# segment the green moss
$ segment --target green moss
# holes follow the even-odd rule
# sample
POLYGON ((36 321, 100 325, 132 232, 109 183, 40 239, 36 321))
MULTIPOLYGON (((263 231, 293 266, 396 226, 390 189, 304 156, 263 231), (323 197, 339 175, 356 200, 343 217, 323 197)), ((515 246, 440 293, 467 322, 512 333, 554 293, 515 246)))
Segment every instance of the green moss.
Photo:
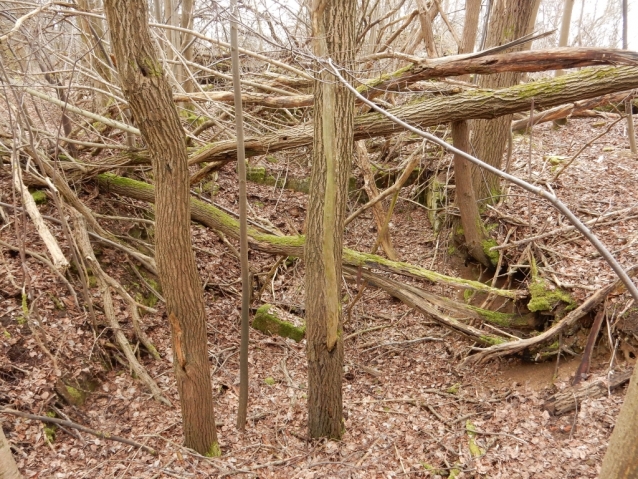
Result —
POLYGON ((508 342, 508 341, 502 338, 497 337, 493 336, 481 335, 479 338, 480 341, 486 344, 492 345, 496 345, 501 344, 508 342))
POLYGON ((475 293, 475 291, 471 289, 465 289, 463 292, 463 296, 466 303, 469 303, 474 295, 475 293))
POLYGON ((461 384, 459 383, 457 383, 447 389, 446 392, 450 394, 458 394, 458 393, 460 390, 461 384))
POLYGON ((433 282, 447 284, 465 288, 470 288, 478 291, 489 292, 498 296, 516 299, 519 295, 518 291, 493 288, 482 283, 481 282, 448 276, 413 265, 409 263, 392 261, 373 254, 359 252, 347 249, 343 249, 343 257, 345 261, 354 266, 367 266, 369 262, 379 268, 383 269, 383 266, 387 266, 389 270, 396 270, 415 277, 426 279, 433 282))
POLYGON ((86 399, 86 394, 82 391, 69 385, 64 385, 68 396, 64 399, 68 399, 71 404, 75 406, 81 406, 85 403, 86 399))
POLYGON ((252 327, 266 334, 273 334, 292 339, 297 342, 301 341, 305 335, 305 325, 301 326, 296 326, 289 322, 281 320, 269 312, 273 306, 269 304, 265 304, 260 307, 255 314, 252 327))
POLYGON ((466 420, 466 430, 469 440, 469 449, 472 457, 479 457, 484 455, 486 451, 477 444, 476 439, 476 428, 470 420, 466 420))
POLYGON ((266 156, 266 161, 270 163, 278 163, 279 160, 274 156, 266 156))
POLYGON ((252 167, 247 167, 246 172, 246 179, 253 182, 260 183, 264 183, 266 176, 266 168, 259 166, 250 166, 252 167))
POLYGON ((33 199, 37 205, 46 204, 48 200, 48 198, 46 194, 43 190, 36 190, 30 193, 33 199))
POLYGON ((542 311, 552 311, 556 306, 562 302, 568 305, 566 309, 573 309, 575 303, 571 296, 565 291, 558 288, 550 289, 546 281, 542 278, 538 276, 533 276, 529 286, 529 290, 531 298, 528 304, 528 309, 533 312, 542 311))
POLYGON ((48 295, 51 300, 54 304, 56 309, 61 311, 66 309, 66 308, 65 304, 61 301, 54 295, 50 293, 48 293, 48 295))
POLYGON ((219 445, 218 442, 213 442, 207 453, 204 455, 207 457, 221 457, 221 450, 219 445))
POLYGON ((270 377, 266 377, 264 380, 264 383, 269 386, 273 386, 276 382, 274 378, 270 377))
MULTIPOLYGON (((43 428, 46 440, 50 444, 54 442, 56 437, 56 430, 59 428, 54 424, 50 424, 46 423, 43 428)), ((46 413, 47 418, 48 417, 54 418, 57 417, 55 413, 50 411, 46 413)))
POLYGON ((495 250, 490 249, 498 244, 492 237, 482 241, 482 247, 484 252, 490 261, 491 265, 495 267, 498 263, 499 257, 499 253, 495 250))

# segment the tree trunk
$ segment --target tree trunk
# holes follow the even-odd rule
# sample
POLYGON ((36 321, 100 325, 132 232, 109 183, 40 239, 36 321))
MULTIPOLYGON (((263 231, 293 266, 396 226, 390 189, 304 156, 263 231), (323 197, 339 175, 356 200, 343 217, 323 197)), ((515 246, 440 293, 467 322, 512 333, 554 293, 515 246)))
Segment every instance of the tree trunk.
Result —
MULTIPOLYGON (((483 246, 488 236, 483 226, 472 182, 472 166, 469 161, 459 155, 455 154, 453 159, 456 190, 456 202, 460 210, 462 227, 466 246, 470 256, 488 268, 492 266, 483 246)), ((452 122, 452 134, 454 147, 469 153, 469 130, 467 121, 452 122)))
POLYGON ((607 479, 630 479, 638 477, 638 427, 636 427, 636 419, 638 415, 638 367, 634 367, 634 371, 620 412, 616 420, 616 424, 609 441, 609 445, 603 461, 600 477, 607 479))
MULTIPOLYGON (((560 34, 559 43, 558 47, 563 47, 567 46, 569 37, 571 21, 572 13, 575 0, 565 0, 564 10, 563 13, 560 34)), ((564 72, 561 68, 555 71, 555 76, 560 76, 564 74, 564 72)))
MULTIPOLYGON (((490 267, 490 262, 484 250, 483 245, 487 235, 482 223, 473 184, 471 164, 464 158, 459 155, 454 155, 454 168, 456 191, 456 202, 460 210, 461 220, 466 247, 470 256, 484 265, 490 267)), ((472 53, 475 43, 481 4, 481 0, 466 0, 466 13, 460 54, 472 53)), ((452 134, 454 146, 463 151, 470 153, 470 131, 467 120, 466 121, 452 122, 452 134)), ((468 76, 462 79, 468 82, 468 76)))
MULTIPOLYGON (((342 380, 343 352, 341 306, 341 265, 348 180, 353 156, 354 97, 329 72, 326 65, 316 68, 320 72, 315 83, 315 96, 313 158, 307 224, 308 234, 305 248, 306 264, 306 301, 308 380, 308 420, 310 437, 315 437, 341 438, 343 426, 342 405, 342 380)), ((331 58, 340 68, 351 69, 354 61, 356 0, 325 0, 313 2, 312 19, 315 55, 321 59, 331 58)))
POLYGON ((201 281, 198 275, 191 245, 190 228, 189 179, 185 138, 176 109, 172 102, 171 91, 156 56, 150 36, 147 17, 147 3, 143 0, 105 0, 105 9, 110 28, 112 45, 117 61, 121 85, 151 155, 156 186, 156 260, 160 279, 166 299, 166 307, 172 331, 173 359, 180 398, 186 446, 208 456, 218 456, 220 452, 216 434, 208 357, 204 304, 201 281))
POLYGON ((17 465, 12 455, 9 443, 6 438, 2 429, 1 422, 0 424, 0 478, 5 479, 20 479, 23 477, 18 470, 17 465))
MULTIPOLYGON (((490 21, 485 44, 486 48, 503 44, 528 34, 530 30, 531 16, 536 10, 536 1, 502 0, 493 0, 490 21)), ((473 126, 473 144, 476 157, 493 166, 500 168, 505 146, 510 133, 511 115, 506 115, 494 120, 476 122, 473 126)), ((473 167, 474 188, 479 201, 489 200, 500 194, 500 179, 496 176, 483 171, 477 167, 473 167)), ((520 80, 520 74, 511 72, 484 76, 479 79, 479 86, 484 88, 498 89, 518 84, 520 80)))
POLYGON ((466 0, 465 15, 464 26, 461 45, 459 49, 459 54, 469 53, 473 52, 476 41, 476 37, 478 30, 479 17, 481 6, 481 0, 466 0))
MULTIPOLYGON (((419 15, 419 19, 421 26, 421 35, 424 41, 428 58, 435 58, 439 56, 436 47, 432 25, 432 18, 429 13, 425 0, 417 0, 419 15)), ((437 8, 433 6, 430 8, 437 8)))

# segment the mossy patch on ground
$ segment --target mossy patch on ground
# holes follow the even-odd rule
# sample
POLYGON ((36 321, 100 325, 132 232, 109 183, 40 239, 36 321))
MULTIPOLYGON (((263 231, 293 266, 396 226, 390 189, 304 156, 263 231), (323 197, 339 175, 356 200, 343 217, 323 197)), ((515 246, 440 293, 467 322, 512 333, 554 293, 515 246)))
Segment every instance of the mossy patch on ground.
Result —
POLYGON ((46 204, 48 199, 46 193, 42 190, 36 190, 30 193, 33 199, 37 205, 46 204))

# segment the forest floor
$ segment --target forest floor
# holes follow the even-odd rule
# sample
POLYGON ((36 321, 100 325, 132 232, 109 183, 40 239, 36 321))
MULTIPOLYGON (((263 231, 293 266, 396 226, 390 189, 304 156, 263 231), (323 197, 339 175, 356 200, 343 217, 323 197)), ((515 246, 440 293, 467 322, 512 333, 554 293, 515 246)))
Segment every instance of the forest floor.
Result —
MULTIPOLYGON (((156 457, 137 448, 67 428, 54 430, 55 440, 46 441, 52 431, 39 422, 6 414, 0 417, 20 469, 27 478, 187 478, 241 476, 268 478, 386 478, 397 477, 582 478, 596 478, 624 393, 624 387, 605 397, 584 400, 575 413, 554 418, 542 406, 552 393, 568 388, 581 356, 534 364, 532 358, 506 357, 478 365, 463 363, 474 344, 378 290, 368 287, 345 320, 345 366, 343 388, 345 431, 342 441, 308 441, 307 436, 305 344, 268 336, 251 329, 249 422, 243 434, 235 428, 238 393, 240 278, 239 263, 230 249, 209 229, 193 223, 193 241, 206 296, 211 370, 222 458, 203 458, 182 447, 180 411, 173 371, 170 332, 160 301, 157 313, 143 316, 144 328, 163 357, 156 362, 144 350, 137 353, 174 407, 167 407, 153 400, 142 384, 114 359, 117 355, 108 329, 93 330, 87 313, 76 308, 67 288, 47 267, 28 256, 23 270, 20 254, 2 247, 0 278, 0 405, 42 416, 53 411, 60 417, 144 444, 158 451, 156 457), (67 404, 56 395, 55 386, 61 377, 77 380, 78 389, 92 390, 81 407, 67 404), (26 322, 20 293, 25 271, 30 279, 31 311, 26 322)), ((544 185, 548 181, 559 197, 583 220, 619 211, 593 229, 626 268, 636 264, 638 232, 638 162, 630 153, 622 121, 584 151, 557 181, 551 182, 559 155, 568 158, 609 126, 612 120, 574 119, 558 130, 550 124, 536 126, 531 135, 515 135, 512 173, 544 185)), ((563 231, 535 241, 534 252, 544 275, 570 292, 578 302, 615 279, 613 272, 579 234, 563 231)), ((434 234, 425 208, 411 201, 399 200, 391 226, 392 241, 401 259, 451 275, 477 276, 476 268, 450 259, 450 227, 434 234)), ((497 243, 516 241, 568 225, 547 203, 512 187, 501 203, 487 213, 497 243)), ((248 183, 252 217, 264 218, 288 235, 302 231, 306 208, 305 194, 248 183)), ((632 367, 636 352, 622 354, 613 325, 630 303, 626 294, 609 297, 604 306, 608 314, 594 354, 591 376, 600 377, 632 367)), ((264 284, 256 284, 255 308, 266 302, 300 315, 304 301, 303 265, 298 259, 280 262, 275 275, 264 284)), ((89 182, 77 191, 92 209, 108 215, 150 217, 150 205, 96 191, 89 182)), ((123 253, 100 247, 99 260, 105 269, 141 300, 149 296, 123 253)), ((45 254, 45 250, 30 221, 13 224, 13 212, 7 209, 12 223, 0 226, 1 240, 45 254)), ((347 245, 361 251, 371 251, 376 235, 371 213, 367 212, 348 227, 347 245)), ((220 172, 214 202, 237 212, 236 178, 230 164, 220 172)), ((306 174, 303 157, 281 156, 278 162, 262 164, 292 176, 306 174)), ((99 220, 110 230, 145 239, 145 224, 99 220)), ((268 273, 279 259, 251 251, 251 265, 257 273, 268 273)), ((463 291, 402 278, 434 293, 463 301, 463 291)), ((525 243, 505 250, 508 263, 525 265, 525 243)), ((1 201, 12 203, 7 168, 0 177, 1 201)), ((117 305, 121 326, 129 336, 131 328, 125 305, 117 305)), ((450 157, 436 159, 439 174, 448 175, 450 157)), ((346 284, 347 302, 357 294, 358 284, 346 284)), ((51 200, 40 207, 43 214, 57 215, 51 200)), ((101 302, 97 288, 90 288, 100 318, 101 302)), ((523 265, 518 280, 525 281, 523 265)), ((585 328, 574 335, 588 336, 585 328)))

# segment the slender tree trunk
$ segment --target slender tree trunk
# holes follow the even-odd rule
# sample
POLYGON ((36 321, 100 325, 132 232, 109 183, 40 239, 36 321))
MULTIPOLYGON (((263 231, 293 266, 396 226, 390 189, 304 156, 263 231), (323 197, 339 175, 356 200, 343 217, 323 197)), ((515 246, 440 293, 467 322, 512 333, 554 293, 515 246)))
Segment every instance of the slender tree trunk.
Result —
MULTIPOLYGON (((638 152, 636 144, 634 123, 633 118, 633 98, 625 100, 625 111, 627 115, 627 130, 632 154, 636 154, 638 152)), ((628 50, 628 0, 622 0, 623 18, 623 49, 628 50)))
MULTIPOLYGON (((538 8, 537 1, 501 0, 492 0, 489 26, 485 43, 486 48, 499 45, 516 39, 528 33, 533 22, 532 15, 538 8)), ((502 159, 509 133, 512 118, 510 114, 494 120, 482 120, 473 124, 473 141, 475 156, 493 166, 500 168, 502 159)), ((500 194, 500 181, 497 176, 485 172, 477 167, 473 167, 474 188, 479 201, 488 201, 500 194)), ((520 73, 511 72, 482 76, 478 83, 482 88, 499 89, 517 84, 521 77, 520 73)))
MULTIPOLYGON (((417 0, 417 2, 419 13, 419 19, 421 26, 421 34, 424 41, 428 57, 435 58, 439 56, 437 51, 433 32, 432 23, 433 17, 430 16, 425 0, 417 0)), ((434 5, 429 8, 436 8, 434 5)))
MULTIPOLYGON (((572 13, 575 0, 565 0, 564 9, 562 19, 559 42, 559 47, 563 47, 568 45, 572 13)), ((564 74, 564 72, 561 68, 555 71, 555 76, 560 76, 564 74)))
MULTIPOLYGON (((342 434, 342 381, 343 351, 341 305, 341 265, 347 186, 353 155, 354 98, 325 68, 317 67, 319 73, 315 82, 315 111, 313 157, 307 224, 307 239, 305 248, 306 266, 307 355, 308 363, 308 420, 310 437, 321 437, 340 438, 342 434)), ((351 69, 354 57, 356 0, 314 0, 312 8, 313 47, 315 55, 321 59, 331 58, 339 67, 351 69)))
POLYGON ((9 443, 6 438, 2 429, 1 422, 0 424, 0 478, 5 479, 22 479, 22 476, 19 471, 16 463, 12 455, 9 443))
MULTIPOLYGON (((490 262, 483 248, 483 244, 487 237, 486 232, 483 227, 472 179, 472 166, 467 160, 459 155, 454 155, 454 168, 456 191, 456 202, 460 210, 461 220, 466 247, 470 256, 485 266, 490 266, 490 262)), ((466 9, 465 22, 462 37, 462 43, 459 54, 469 53, 473 52, 477 34, 481 0, 466 0, 466 9)), ((454 146, 470 154, 470 129, 467 121, 452 122, 452 134, 454 146)), ((469 75, 460 78, 469 81, 469 75)))
POLYGON ((609 441, 609 445, 603 461, 600 478, 609 479, 632 479, 638 477, 638 428, 635 421, 638 416, 638 367, 634 367, 634 371, 620 412, 616 420, 616 424, 609 441))
MULTIPOLYGON (((182 0, 181 27, 187 29, 193 29, 193 20, 194 0, 182 0)), ((188 62, 193 62, 193 38, 191 34, 181 33, 181 45, 180 49, 184 59, 188 62)), ((179 75, 178 80, 186 93, 191 93, 195 91, 195 87, 190 75, 187 66, 181 65, 179 69, 179 75)), ((184 102, 181 107, 192 109, 192 104, 189 102, 184 102)))
POLYGON ((112 47, 116 57, 122 89, 134 115, 138 126, 150 152, 156 184, 156 262, 166 301, 166 307, 172 332, 173 360, 180 398, 186 446, 204 455, 215 456, 220 454, 216 433, 207 346, 207 339, 204 304, 201 281, 198 275, 191 243, 190 229, 189 177, 185 138, 176 109, 172 101, 172 94, 154 50, 148 25, 147 12, 148 6, 145 0, 105 0, 105 9, 110 28, 112 47))
MULTIPOLYGON (((572 13, 575 0, 565 0, 560 33, 559 42, 559 47, 563 47, 567 46, 569 37, 572 13)), ((567 118, 562 118, 554 121, 554 126, 561 126, 567 124, 567 118)), ((564 73, 564 69, 558 69, 554 72, 556 77, 562 76, 564 73)))

